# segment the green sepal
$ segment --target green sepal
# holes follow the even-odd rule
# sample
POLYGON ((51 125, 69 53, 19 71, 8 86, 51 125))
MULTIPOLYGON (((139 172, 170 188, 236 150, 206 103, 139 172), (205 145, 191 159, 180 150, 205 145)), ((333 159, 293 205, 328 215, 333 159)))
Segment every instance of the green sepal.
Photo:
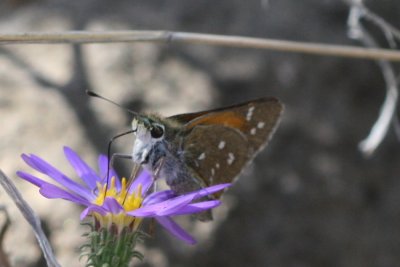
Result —
POLYGON ((138 251, 134 249, 137 243, 142 241, 146 236, 142 231, 132 231, 128 228, 124 228, 120 233, 116 233, 115 228, 112 230, 108 230, 104 228, 99 229, 99 230, 86 233, 87 243, 80 247, 82 253, 80 258, 87 257, 87 261, 86 266, 101 267, 113 266, 114 267, 127 267, 133 258, 138 258, 139 260, 143 260, 143 255, 138 251))

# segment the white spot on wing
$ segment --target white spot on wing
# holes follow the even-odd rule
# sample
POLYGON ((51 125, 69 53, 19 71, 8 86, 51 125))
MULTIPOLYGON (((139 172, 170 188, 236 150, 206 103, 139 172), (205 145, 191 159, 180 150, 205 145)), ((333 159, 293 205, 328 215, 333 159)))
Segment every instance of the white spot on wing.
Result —
POLYGON ((255 135, 256 133, 256 128, 252 128, 250 131, 251 135, 255 135))
POLYGON ((217 162, 215 166, 218 170, 220 168, 220 164, 218 163, 217 162))
POLYGON ((206 157, 204 152, 200 154, 198 158, 198 160, 202 160, 206 158, 204 157, 206 157))
POLYGON ((255 108, 256 107, 252 106, 251 107, 250 106, 246 115, 246 120, 249 121, 251 120, 253 113, 253 112, 255 108))
POLYGON ((265 123, 264 122, 260 122, 257 124, 257 128, 262 129, 265 125, 265 123))
POLYGON ((220 141, 220 144, 219 142, 218 147, 220 150, 224 148, 226 143, 225 141, 220 141))
POLYGON ((215 174, 215 169, 213 168, 211 168, 211 175, 214 176, 215 174))
POLYGON ((228 157, 227 161, 228 165, 230 165, 234 162, 235 158, 233 153, 228 153, 228 157))

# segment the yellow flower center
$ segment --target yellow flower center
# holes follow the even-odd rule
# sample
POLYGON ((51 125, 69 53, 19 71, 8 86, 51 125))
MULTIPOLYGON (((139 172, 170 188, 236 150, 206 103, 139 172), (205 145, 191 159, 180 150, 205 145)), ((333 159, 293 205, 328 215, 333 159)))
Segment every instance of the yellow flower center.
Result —
POLYGON ((117 214, 109 213, 103 216, 98 213, 94 212, 94 215, 99 221, 102 226, 110 226, 115 223, 120 232, 125 226, 130 226, 134 229, 137 229, 142 219, 126 215, 126 211, 127 212, 140 208, 143 201, 142 192, 142 186, 143 185, 139 184, 136 190, 129 194, 128 191, 126 178, 122 178, 120 191, 117 189, 115 177, 112 177, 111 182, 109 188, 107 188, 107 184, 103 184, 97 183, 98 193, 99 191, 97 198, 92 202, 98 206, 102 206, 106 197, 110 197, 115 199, 123 208, 124 210, 117 214))

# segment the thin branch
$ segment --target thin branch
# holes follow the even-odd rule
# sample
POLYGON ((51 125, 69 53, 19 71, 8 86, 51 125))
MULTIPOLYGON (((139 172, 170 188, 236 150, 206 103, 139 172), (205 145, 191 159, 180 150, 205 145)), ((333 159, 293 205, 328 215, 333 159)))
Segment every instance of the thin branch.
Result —
POLYGON ((388 33, 397 39, 400 40, 400 31, 381 17, 370 10, 364 5, 362 0, 345 0, 346 3, 353 7, 355 7, 361 12, 361 16, 367 20, 375 24, 385 32, 385 34, 388 33))
POLYGON ((77 31, 71 31, 69 32, 35 32, 16 34, 0 34, 0 44, 40 44, 44 43, 61 44, 76 44, 130 42, 145 42, 168 43, 200 44, 244 48, 266 49, 280 51, 301 53, 319 55, 371 59, 377 59, 393 61, 400 61, 400 52, 387 49, 361 48, 352 46, 334 45, 290 41, 271 39, 256 38, 237 36, 232 36, 209 34, 163 31, 112 31, 99 32, 77 31))
POLYGON ((4 214, 5 219, 4 224, 1 229, 0 232, 0 266, 5 267, 11 267, 11 265, 7 254, 4 250, 4 239, 6 234, 8 230, 10 225, 11 225, 11 221, 9 215, 5 206, 0 206, 0 212, 3 212, 4 214))
MULTIPOLYGON (((389 127, 395 116, 396 107, 398 100, 398 90, 396 76, 391 64, 385 60, 379 60, 378 63, 381 69, 386 85, 386 95, 385 100, 381 108, 379 117, 373 126, 367 138, 360 142, 359 147, 364 154, 368 156, 372 155, 376 149, 381 143, 388 131, 389 127)), ((377 43, 372 36, 361 24, 360 20, 365 13, 362 7, 362 1, 358 0, 353 0, 353 2, 349 2, 351 6, 348 22, 350 35, 352 38, 360 40, 366 47, 377 47, 377 43)), ((381 28, 387 38, 389 43, 393 41, 390 29, 386 28, 381 28)), ((378 26, 383 27, 386 25, 379 22, 378 26)))
POLYGON ((43 252, 45 258, 49 267, 60 267, 60 266, 55 257, 49 242, 42 229, 40 221, 38 217, 23 198, 11 180, 0 170, 0 183, 5 190, 12 199, 23 215, 28 222, 29 222, 33 229, 37 240, 43 252))

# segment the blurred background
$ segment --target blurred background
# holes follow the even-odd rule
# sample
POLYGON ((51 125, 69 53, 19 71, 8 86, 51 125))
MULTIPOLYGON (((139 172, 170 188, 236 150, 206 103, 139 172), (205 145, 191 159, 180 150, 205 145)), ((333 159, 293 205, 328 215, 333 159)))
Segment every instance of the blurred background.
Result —
MULTIPOLYGON (((200 242, 195 246, 188 246, 172 238, 158 226, 153 239, 147 240, 141 248, 145 255, 144 263, 135 262, 135 266, 361 266, 398 266, 400 259, 400 152, 398 140, 392 128, 374 156, 365 159, 358 149, 358 143, 366 137, 376 119, 385 96, 385 82, 375 61, 317 56, 268 51, 214 47, 201 45, 111 44, 93 44, 81 46, 43 44, 39 45, 4 45, 0 47, 0 93, 1 151, 0 166, 7 175, 12 177, 24 196, 39 214, 62 266, 84 266, 84 261, 78 262, 78 247, 85 241, 81 235, 86 229, 79 224, 79 207, 61 200, 48 200, 40 196, 35 187, 15 177, 16 170, 28 170, 20 158, 20 153, 35 153, 72 176, 72 171, 63 155, 62 146, 70 146, 95 167, 98 153, 106 153, 108 140, 115 135, 129 129, 131 117, 126 112, 98 99, 88 99, 84 89, 91 89, 135 111, 155 111, 165 116, 227 105, 262 96, 279 97, 286 107, 280 127, 267 148, 259 154, 226 196, 212 223, 198 223, 184 218, 180 221, 200 242)), ((165 30, 237 35, 336 44, 360 45, 348 38, 346 23, 350 8, 343 2, 336 0, 309 0, 305 1, 275 0, 221 1, 99 0, 72 1, 64 0, 2 0, 0 4, 0 32, 17 33, 34 31, 103 30, 165 30)), ((0 200, 10 213, 12 225, 2 245, 14 266, 29 267, 44 266, 40 251, 29 226, 4 192, 0 189, 0 200)), ((365 1, 368 7, 394 25, 400 25, 400 2, 392 0, 376 1, 365 1)), ((127 152, 131 150, 132 140, 128 137, 117 141, 116 151, 127 152)), ((384 47, 384 36, 376 27, 369 27, 384 47)), ((129 161, 120 169, 129 170, 129 161)))

